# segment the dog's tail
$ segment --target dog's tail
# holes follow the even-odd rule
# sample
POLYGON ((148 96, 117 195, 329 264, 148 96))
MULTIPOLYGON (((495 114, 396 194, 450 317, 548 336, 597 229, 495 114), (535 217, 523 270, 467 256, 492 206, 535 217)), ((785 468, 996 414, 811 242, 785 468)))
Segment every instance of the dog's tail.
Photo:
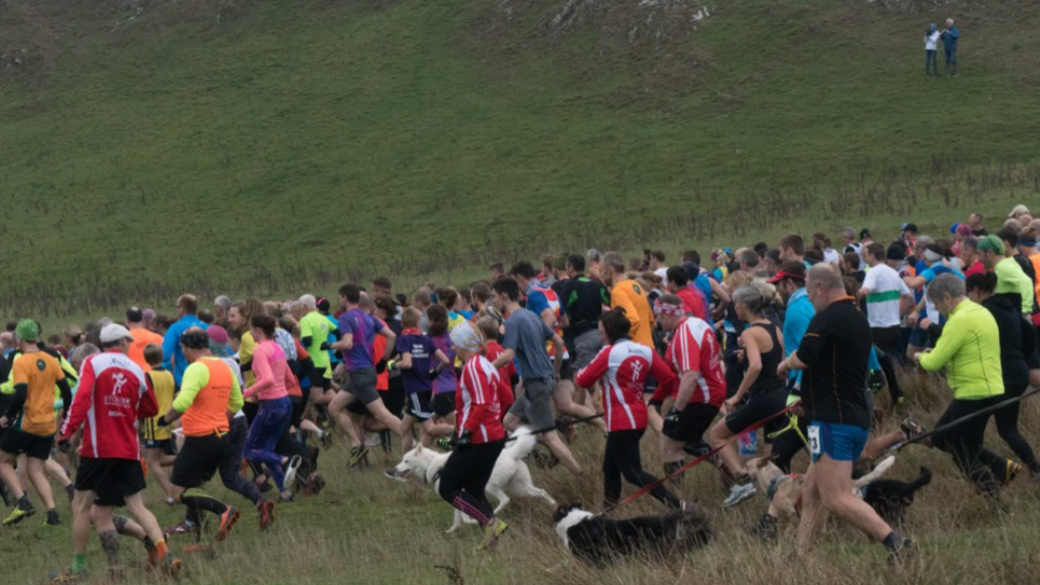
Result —
POLYGON ((930 469, 922 466, 920 469, 920 475, 915 481, 909 484, 910 489, 914 492, 930 483, 932 479, 932 475, 930 469))
POLYGON ((880 463, 869 473, 854 481, 854 488, 861 488, 881 478, 895 463, 895 456, 889 456, 880 463))
POLYGON ((507 449, 515 460, 521 460, 527 457, 537 447, 537 439, 531 432, 529 427, 523 426, 516 429, 512 435, 516 438, 507 449))

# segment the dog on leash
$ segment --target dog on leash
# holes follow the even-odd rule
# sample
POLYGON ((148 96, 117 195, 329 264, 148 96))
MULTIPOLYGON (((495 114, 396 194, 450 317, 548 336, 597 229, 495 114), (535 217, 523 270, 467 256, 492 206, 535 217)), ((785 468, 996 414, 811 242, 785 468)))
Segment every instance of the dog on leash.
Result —
MULTIPOLYGON (((486 494, 498 501, 494 511, 496 515, 510 503, 510 493, 515 497, 538 497, 555 507, 556 503, 545 490, 535 486, 528 467, 524 460, 536 448, 537 440, 528 427, 519 427, 513 435, 514 440, 507 444, 499 456, 485 490, 486 494)), ((440 472, 448 460, 450 453, 441 453, 419 445, 404 455, 402 461, 394 469, 396 476, 402 478, 410 474, 433 486, 435 493, 438 489, 440 472)), ((456 509, 453 523, 446 533, 452 533, 463 523, 477 523, 471 518, 456 509)))
POLYGON ((875 509, 881 518, 891 525, 900 525, 905 520, 906 512, 914 500, 914 496, 917 491, 930 483, 932 478, 930 470, 926 467, 921 467, 918 478, 912 482, 905 482, 897 480, 883 480, 871 482, 861 490, 863 499, 875 509))
POLYGON ((553 516, 555 530, 563 545, 576 557, 595 566, 601 566, 613 559, 643 553, 662 555, 671 552, 682 552, 708 543, 713 538, 708 516, 698 509, 687 509, 660 516, 646 516, 615 520, 589 512, 577 504, 559 506, 553 516))
MULTIPOLYGON (((797 524, 796 520, 800 515, 802 494, 805 478, 799 475, 787 475, 767 457, 757 457, 746 462, 749 473, 754 477, 759 489, 770 499, 770 515, 774 516, 781 522, 792 528, 797 524)), ((853 493, 858 497, 864 497, 863 490, 881 478, 895 463, 895 457, 889 456, 867 474, 853 481, 853 493)))

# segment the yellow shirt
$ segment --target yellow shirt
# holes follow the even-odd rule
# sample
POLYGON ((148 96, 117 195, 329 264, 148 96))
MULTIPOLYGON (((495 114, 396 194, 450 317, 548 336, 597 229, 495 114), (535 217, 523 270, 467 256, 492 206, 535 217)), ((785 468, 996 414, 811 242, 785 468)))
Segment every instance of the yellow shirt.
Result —
POLYGON ((655 324, 651 307, 641 286, 632 280, 625 280, 614 285, 611 291, 611 308, 620 307, 625 309, 626 315, 631 324, 630 336, 631 340, 649 347, 653 348, 652 330, 655 324))
POLYGON ((13 363, 11 377, 15 387, 22 384, 27 385, 27 398, 15 427, 24 432, 40 436, 48 436, 57 433, 57 421, 54 410, 55 384, 66 377, 57 359, 44 351, 20 354, 13 363))
POLYGON ((256 379, 251 369, 246 371, 245 366, 251 363, 254 351, 257 345, 250 331, 244 331, 239 350, 239 362, 243 369, 244 378, 246 387, 250 387, 256 383, 256 379))
POLYGON ((149 371, 145 374, 151 382, 158 405, 158 414, 142 424, 142 436, 147 441, 160 441, 169 440, 172 436, 168 427, 158 425, 158 419, 169 411, 174 400, 175 386, 175 381, 171 372, 160 367, 149 371))

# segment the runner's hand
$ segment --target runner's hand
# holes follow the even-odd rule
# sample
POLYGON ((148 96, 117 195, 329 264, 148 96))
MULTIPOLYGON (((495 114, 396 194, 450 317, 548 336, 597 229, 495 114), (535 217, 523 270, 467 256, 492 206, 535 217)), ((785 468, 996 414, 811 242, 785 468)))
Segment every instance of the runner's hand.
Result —
POLYGON ((1 418, 0 416, 0 428, 8 428, 10 422, 8 418, 6 416, 2 416, 1 418))
POLYGON ((457 446, 462 447, 468 446, 471 444, 472 432, 468 429, 464 429, 461 435, 460 435, 456 444, 457 446))
POLYGON ((377 374, 381 374, 385 372, 387 368, 387 359, 381 359, 376 363, 375 367, 377 374))

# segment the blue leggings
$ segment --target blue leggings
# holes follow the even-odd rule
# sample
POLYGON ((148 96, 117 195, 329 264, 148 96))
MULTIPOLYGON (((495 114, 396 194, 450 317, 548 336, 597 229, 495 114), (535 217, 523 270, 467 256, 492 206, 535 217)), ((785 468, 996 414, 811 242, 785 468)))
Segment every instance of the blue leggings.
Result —
POLYGON ((243 450, 243 455, 247 460, 266 464, 280 490, 284 490, 284 471, 281 463, 282 457, 275 452, 275 446, 280 438, 289 428, 291 423, 292 407, 290 398, 286 396, 279 399, 261 402, 258 412, 251 425, 243 450))

